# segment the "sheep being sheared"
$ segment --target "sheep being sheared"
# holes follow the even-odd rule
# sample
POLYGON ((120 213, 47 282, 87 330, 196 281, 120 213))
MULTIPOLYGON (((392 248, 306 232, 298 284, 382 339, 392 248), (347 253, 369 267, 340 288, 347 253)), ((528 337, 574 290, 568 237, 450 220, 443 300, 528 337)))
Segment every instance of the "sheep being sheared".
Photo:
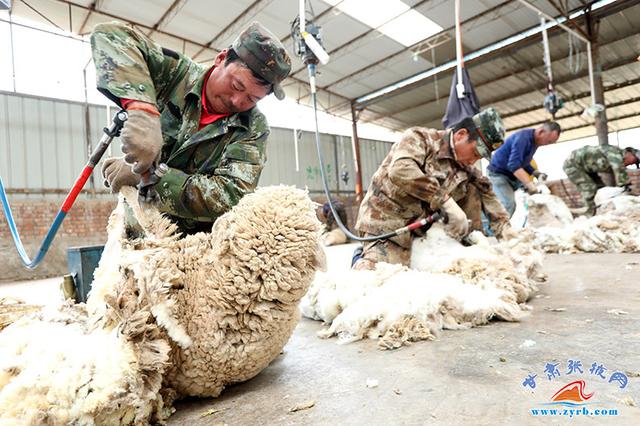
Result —
POLYGON ((557 200, 548 198, 553 196, 533 196, 529 199, 535 201, 539 208, 529 211, 530 218, 535 219, 529 221, 531 228, 520 234, 519 241, 533 241, 546 252, 553 253, 599 252, 606 253, 636 252, 640 250, 640 197, 625 195, 617 188, 604 187, 600 189, 596 195, 597 215, 588 218, 583 216, 568 221, 564 221, 562 226, 545 219, 538 213, 563 210, 558 204, 557 200))
POLYGON ((145 231, 145 238, 131 241, 125 238, 123 197, 110 219, 109 237, 87 305, 65 305, 57 309, 23 317, 0 333, 0 423, 39 424, 139 424, 160 421, 170 415, 173 399, 186 396, 217 396, 229 384, 247 380, 260 372, 279 354, 298 321, 297 304, 309 286, 322 255, 318 250, 320 224, 315 216, 313 204, 305 192, 288 187, 269 187, 244 197, 233 210, 218 219, 211 232, 177 238, 174 225, 154 209, 141 209, 137 204, 137 192, 132 188, 123 188, 122 192, 145 231))
POLYGON ((330 326, 319 334, 323 337, 338 336, 343 343, 365 338, 377 338, 382 349, 396 348, 412 341, 433 339, 439 330, 464 328, 486 324, 492 317, 515 322, 522 316, 522 304, 528 300, 536 288, 534 278, 540 278, 541 254, 525 242, 518 247, 510 243, 492 244, 480 233, 472 233, 469 239, 474 244, 467 247, 446 235, 441 225, 433 225, 424 239, 413 241, 411 269, 397 265, 379 263, 375 271, 351 271, 347 266, 330 268, 327 273, 317 273, 311 288, 300 304, 304 316, 324 322, 330 326))

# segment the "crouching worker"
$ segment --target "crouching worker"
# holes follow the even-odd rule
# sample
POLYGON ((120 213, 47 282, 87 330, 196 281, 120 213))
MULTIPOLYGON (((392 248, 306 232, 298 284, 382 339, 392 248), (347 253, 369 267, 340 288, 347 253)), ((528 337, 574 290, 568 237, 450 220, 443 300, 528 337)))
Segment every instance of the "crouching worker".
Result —
MULTIPOLYGON (((417 127, 407 130, 400 141, 394 145, 375 174, 360 207, 356 228, 365 236, 387 233, 441 210, 449 218, 445 228, 449 235, 460 240, 473 229, 482 230, 481 216, 482 210, 490 218, 493 232, 500 237, 511 236, 508 214, 495 196, 490 182, 472 165, 482 157, 489 159, 493 150, 503 142, 504 128, 499 114, 490 107, 471 118, 465 119, 445 131, 417 127)), ((354 264, 354 269, 374 269, 377 262, 395 263, 410 266, 412 235, 405 234, 390 239, 364 243, 362 255, 354 264)))
MULTIPOLYGON (((129 117, 121 133, 123 157, 105 160, 102 173, 114 193, 124 185, 137 186, 142 175, 163 164, 164 173, 152 186, 158 195, 158 208, 172 219, 184 234, 210 230, 216 219, 236 205, 243 196, 255 189, 266 158, 266 142, 269 131, 267 121, 256 105, 259 100, 273 92, 279 100, 285 97, 280 84, 290 72, 290 58, 280 41, 259 23, 253 23, 243 30, 230 47, 224 49, 216 56, 213 66, 206 68, 181 54, 161 47, 141 32, 119 23, 99 24, 91 36, 92 53, 96 69, 98 90, 114 102, 128 111, 129 117)), ((132 214, 128 214, 128 230, 135 235, 137 228, 132 214)))
MULTIPOLYGON (((348 239, 346 235, 339 226, 335 218, 328 202, 322 206, 321 219, 325 226, 325 231, 322 237, 322 243, 326 246, 345 244, 348 239)), ((348 226, 347 215, 345 204, 337 200, 332 200, 332 203, 337 213, 340 220, 345 227, 348 226)))
POLYGON ((588 216, 594 215, 596 210, 594 199, 598 189, 606 186, 600 174, 613 175, 609 178, 615 186, 623 187, 630 192, 630 181, 625 169, 630 165, 635 164, 638 168, 640 164, 640 150, 629 147, 623 149, 609 145, 600 145, 598 146, 587 146, 574 150, 564 162, 563 169, 571 181, 579 190, 585 206, 581 212, 588 216))

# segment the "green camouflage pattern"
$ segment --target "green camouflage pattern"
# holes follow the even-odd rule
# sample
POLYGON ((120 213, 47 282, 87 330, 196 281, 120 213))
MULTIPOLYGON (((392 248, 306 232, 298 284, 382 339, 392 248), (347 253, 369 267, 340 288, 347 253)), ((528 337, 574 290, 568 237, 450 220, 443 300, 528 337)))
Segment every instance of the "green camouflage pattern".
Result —
POLYGON ((491 153, 501 146, 504 142, 505 132, 505 128, 502 120, 498 112, 493 108, 488 108, 473 116, 472 118, 479 132, 479 136, 476 147, 479 155, 490 161, 491 159, 491 153))
POLYGON ((587 208, 587 214, 595 214, 595 206, 594 199, 598 189, 605 185, 597 173, 609 173, 613 175, 615 186, 623 186, 630 182, 623 162, 624 154, 624 150, 615 146, 607 145, 599 145, 597 146, 587 146, 574 150, 565 161, 563 165, 563 169, 573 184, 578 188, 584 203, 587 208))
MULTIPOLYGON (((372 178, 371 183, 360 207, 356 228, 360 232, 375 235, 392 231, 408 224, 419 218, 429 215, 440 209, 445 199, 451 197, 463 207, 472 187, 479 193, 481 207, 489 217, 495 234, 500 236, 503 228, 508 222, 508 215, 494 193, 490 181, 476 168, 462 165, 455 160, 450 140, 451 131, 447 132, 418 127, 414 127, 406 131, 399 142, 394 145, 372 178)), ((405 234, 392 238, 394 242, 403 248, 411 248, 411 235, 405 234)), ((468 212, 469 216, 480 212, 468 212)))
POLYGON ((291 69, 291 60, 285 48, 273 34, 258 22, 254 22, 243 30, 233 43, 232 47, 249 68, 254 72, 272 84, 275 96, 280 100, 284 99, 285 95, 280 83, 287 77, 291 69))
POLYGON ((155 104, 159 110, 164 143, 160 160, 171 168, 155 186, 160 198, 159 208, 173 219, 184 233, 190 233, 209 230, 216 219, 237 204, 242 197, 255 189, 266 159, 266 142, 270 129, 263 114, 255 107, 248 111, 227 116, 198 130, 201 110, 201 94, 207 69, 183 55, 161 47, 142 33, 120 23, 106 23, 97 26, 91 36, 92 55, 95 63, 98 89, 109 98, 120 105, 120 98, 132 99, 155 104))

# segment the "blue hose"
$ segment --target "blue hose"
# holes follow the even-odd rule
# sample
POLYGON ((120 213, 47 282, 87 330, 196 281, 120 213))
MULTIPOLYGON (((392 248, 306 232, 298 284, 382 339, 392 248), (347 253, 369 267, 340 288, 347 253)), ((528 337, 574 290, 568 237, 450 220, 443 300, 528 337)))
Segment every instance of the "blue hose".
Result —
POLYGON ((78 195, 81 191, 96 165, 104 154, 114 137, 119 136, 121 130, 127 119, 127 112, 121 111, 114 115, 112 126, 103 129, 104 133, 99 143, 91 154, 89 159, 64 201, 53 221, 45 237, 35 258, 32 261, 27 254, 19 235, 11 209, 9 205, 4 185, 0 175, 0 197, 9 228, 17 251, 24 266, 28 269, 32 270, 36 268, 43 259, 49 248, 57 232, 78 195))
POLYGON ((8 201, 3 182, 0 176, 0 196, 5 215, 7 219, 8 226, 12 236, 19 255, 25 267, 32 270, 36 268, 43 259, 49 248, 56 234, 67 213, 60 210, 55 217, 51 226, 44 239, 40 248, 35 258, 32 261, 27 254, 19 235, 8 201))

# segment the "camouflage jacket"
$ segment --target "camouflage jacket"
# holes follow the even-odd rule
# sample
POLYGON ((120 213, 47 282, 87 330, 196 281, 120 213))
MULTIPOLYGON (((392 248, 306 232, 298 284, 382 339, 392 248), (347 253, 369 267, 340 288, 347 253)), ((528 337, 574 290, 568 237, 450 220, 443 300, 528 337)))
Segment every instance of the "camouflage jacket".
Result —
POLYGON ((91 37, 93 58, 95 63, 98 89, 119 105, 121 98, 138 100, 155 104, 159 109, 164 143, 160 160, 169 166, 169 172, 155 185, 160 199, 160 210, 169 214, 178 224, 182 231, 190 233, 210 229, 212 223, 221 215, 237 204, 241 197, 255 189, 266 158, 266 144, 269 128, 265 118, 258 108, 224 117, 198 130, 201 111, 201 94, 207 69, 183 55, 160 46, 140 32, 119 23, 98 24, 91 37))
POLYGON ((606 145, 600 145, 598 146, 587 146, 574 150, 570 155, 566 162, 568 166, 582 171, 589 174, 593 173, 612 172, 617 186, 622 186, 629 182, 629 178, 623 162, 624 155, 624 151, 616 146, 606 145))
MULTIPOLYGON (((356 229, 369 234, 378 234, 392 231, 406 225, 420 217, 424 217, 440 209, 444 201, 449 197, 459 202, 466 197, 469 185, 474 185, 480 194, 482 206, 490 220, 492 228, 497 235, 501 234, 503 226, 508 222, 508 215, 493 192, 490 181, 476 168, 462 165, 455 160, 453 150, 449 142, 450 133, 426 128, 415 127, 406 131, 399 142, 394 145, 374 175, 365 197, 360 207, 356 229)), ((410 247, 411 236, 405 234, 393 240, 405 247, 410 247)))

